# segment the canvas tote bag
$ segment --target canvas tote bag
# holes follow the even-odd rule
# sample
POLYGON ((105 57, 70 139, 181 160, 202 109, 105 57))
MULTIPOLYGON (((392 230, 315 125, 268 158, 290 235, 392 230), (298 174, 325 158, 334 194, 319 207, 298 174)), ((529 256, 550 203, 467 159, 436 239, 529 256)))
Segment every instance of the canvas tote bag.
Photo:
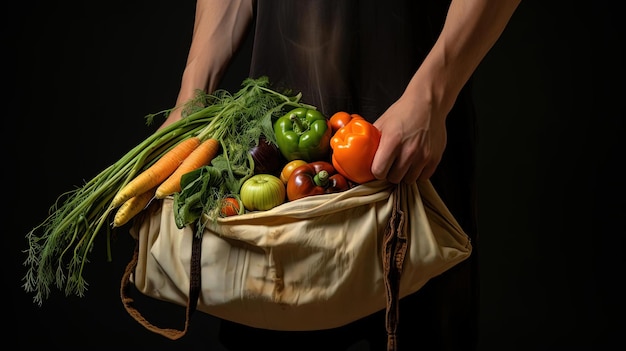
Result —
POLYGON ((136 251, 122 279, 121 294, 124 305, 129 313, 148 329, 172 339, 180 338, 188 329, 190 315, 196 310, 224 319, 259 328, 289 331, 327 329, 344 325, 382 309, 387 309, 387 329, 391 350, 394 343, 399 299, 418 290, 431 279, 467 258, 472 250, 470 239, 448 210, 429 181, 396 185, 376 180, 339 193, 311 196, 283 204, 273 209, 224 218, 208 223, 201 236, 195 234, 193 227, 177 228, 172 210, 173 198, 164 199, 153 212, 131 230, 137 241, 136 251), (134 306, 129 291, 130 284, 147 296, 187 307, 187 319, 183 330, 164 328, 151 324, 134 306))

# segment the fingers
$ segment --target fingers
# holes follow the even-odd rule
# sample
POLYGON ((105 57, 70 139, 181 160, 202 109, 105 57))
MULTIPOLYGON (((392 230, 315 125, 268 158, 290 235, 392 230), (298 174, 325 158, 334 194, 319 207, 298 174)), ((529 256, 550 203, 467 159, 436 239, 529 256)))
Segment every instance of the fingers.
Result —
POLYGON ((372 165, 372 173, 378 179, 385 179, 390 182, 396 184, 401 182, 410 183, 416 182, 418 178, 421 178, 425 176, 430 177, 435 167, 433 166, 427 166, 428 157, 423 153, 419 152, 415 153, 409 152, 405 149, 401 149, 396 152, 385 152, 385 149, 379 147, 378 151, 374 158, 372 165))
POLYGON ((400 155, 400 157, 396 158, 394 162, 387 175, 387 180, 392 183, 397 184, 401 182, 411 183, 416 181, 419 176, 422 172, 423 166, 423 162, 418 162, 409 158, 403 157, 405 155, 400 155))
POLYGON ((408 183, 429 179, 435 171, 440 161, 445 148, 446 138, 444 125, 438 132, 426 129, 418 129, 408 134, 405 129, 383 128, 378 148, 372 163, 371 171, 376 179, 385 179, 390 182, 396 184, 401 182, 408 183))
POLYGON ((413 165, 401 180, 403 182, 407 184, 413 183, 417 181, 418 177, 419 179, 423 173, 425 168, 424 168, 422 163, 414 165, 413 165))
POLYGON ((390 157, 397 153, 396 147, 401 146, 398 144, 390 143, 388 138, 383 135, 380 140, 378 148, 372 162, 371 171, 375 178, 380 180, 387 179, 389 172, 393 165, 395 157, 390 157))
POLYGON ((429 146, 423 146, 418 148, 402 147, 402 143, 395 146, 383 143, 382 139, 372 164, 372 172, 376 179, 385 179, 390 182, 396 184, 403 182, 408 184, 416 182, 418 180, 427 180, 433 175, 439 163, 440 159, 431 153, 429 146))
POLYGON ((439 163, 439 160, 435 161, 433 160, 425 166, 421 172, 418 176, 414 181, 420 180, 423 181, 430 179, 434 173, 439 163))
POLYGON ((414 183, 419 180, 426 180, 430 178, 433 174, 437 166, 437 163, 431 160, 430 162, 426 163, 422 162, 414 163, 408 168, 406 172, 402 172, 403 167, 392 167, 387 177, 388 181, 395 184, 402 182, 407 184, 414 183))

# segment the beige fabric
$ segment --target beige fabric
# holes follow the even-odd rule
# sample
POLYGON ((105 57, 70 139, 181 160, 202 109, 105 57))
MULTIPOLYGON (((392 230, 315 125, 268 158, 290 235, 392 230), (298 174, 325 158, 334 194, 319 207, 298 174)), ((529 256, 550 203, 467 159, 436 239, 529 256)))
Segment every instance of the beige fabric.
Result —
MULTIPOLYGON (((382 181, 375 181, 340 193, 312 196, 278 206, 274 209, 221 219, 207 225, 202 238, 202 291, 196 309, 218 317, 255 327, 280 330, 310 330, 331 328, 343 325, 387 307, 381 257, 383 235, 393 206, 394 186, 382 181)), ((416 291, 431 278, 440 274, 468 257, 472 249, 469 239, 449 212, 429 182, 423 182, 418 185, 400 185, 401 208, 405 213, 409 245, 402 272, 400 298, 416 291)), ((177 229, 172 212, 172 198, 164 199, 161 208, 134 230, 139 242, 138 264, 131 279, 139 291, 151 297, 185 306, 188 297, 192 232, 191 228, 177 229)))

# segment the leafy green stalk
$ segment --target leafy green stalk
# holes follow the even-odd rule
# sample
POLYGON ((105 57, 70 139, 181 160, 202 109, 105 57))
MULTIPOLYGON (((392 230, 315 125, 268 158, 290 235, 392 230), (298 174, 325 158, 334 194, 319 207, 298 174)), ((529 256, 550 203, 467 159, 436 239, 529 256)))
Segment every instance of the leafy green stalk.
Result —
POLYGON ((181 122, 156 133, 138 145, 116 162, 108 167, 81 187, 62 194, 49 211, 50 215, 39 225, 31 230, 26 236, 28 243, 27 257, 24 263, 28 268, 24 281, 24 287, 27 292, 34 292, 34 302, 40 304, 50 295, 50 287, 54 286, 68 294, 83 296, 87 286, 82 274, 97 233, 104 229, 108 231, 109 215, 113 210, 109 205, 116 192, 137 174, 166 151, 162 146, 170 146, 192 134, 194 130, 203 127, 208 121, 198 114, 198 123, 181 122))
MULTIPOLYGON (((220 140, 224 152, 212 163, 213 170, 203 174, 212 174, 213 180, 201 182, 200 192, 183 189, 179 198, 182 202, 186 198, 201 199, 187 208, 199 221, 206 212, 215 215, 218 204, 227 193, 238 193, 241 182, 251 175, 254 165, 248 151, 262 134, 271 142, 276 143, 272 127, 273 119, 284 113, 288 109, 303 106, 314 108, 300 103, 301 94, 291 96, 271 89, 267 77, 256 79, 245 79, 241 89, 234 94, 221 90, 208 94, 199 92, 196 97, 182 107, 184 118, 157 131, 130 150, 119 159, 80 187, 61 194, 50 208, 48 217, 26 234, 28 246, 24 263, 27 268, 23 286, 26 292, 34 293, 33 301, 40 305, 50 296, 52 286, 69 295, 83 296, 88 286, 83 274, 98 233, 107 231, 107 256, 111 260, 110 248, 111 214, 115 209, 110 205, 117 192, 136 176, 156 161, 172 147, 181 141, 192 136, 211 137, 220 140), (216 179, 216 170, 221 179, 216 179)), ((168 115, 174 108, 146 116, 149 125, 157 115, 168 115)))

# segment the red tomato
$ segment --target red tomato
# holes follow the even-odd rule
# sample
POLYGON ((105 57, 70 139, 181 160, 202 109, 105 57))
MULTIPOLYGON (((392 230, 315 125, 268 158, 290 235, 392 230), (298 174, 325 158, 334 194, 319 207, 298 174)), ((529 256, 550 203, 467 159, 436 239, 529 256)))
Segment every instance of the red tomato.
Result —
POLYGON ((294 170, 288 180, 287 187, 287 196, 289 201, 296 200, 308 196, 332 193, 340 192, 349 189, 350 185, 345 177, 337 172, 331 163, 324 161, 314 161, 298 167, 294 170))
POLYGON ((332 115, 329 121, 331 126, 333 134, 334 133, 353 119, 363 119, 363 117, 357 114, 350 114, 344 111, 339 111, 332 115))
POLYGON ((221 208, 221 212, 220 212, 223 217, 233 216, 234 215, 238 215, 240 211, 240 206, 239 202, 236 198, 232 197, 226 197, 223 201, 222 207, 221 208))

